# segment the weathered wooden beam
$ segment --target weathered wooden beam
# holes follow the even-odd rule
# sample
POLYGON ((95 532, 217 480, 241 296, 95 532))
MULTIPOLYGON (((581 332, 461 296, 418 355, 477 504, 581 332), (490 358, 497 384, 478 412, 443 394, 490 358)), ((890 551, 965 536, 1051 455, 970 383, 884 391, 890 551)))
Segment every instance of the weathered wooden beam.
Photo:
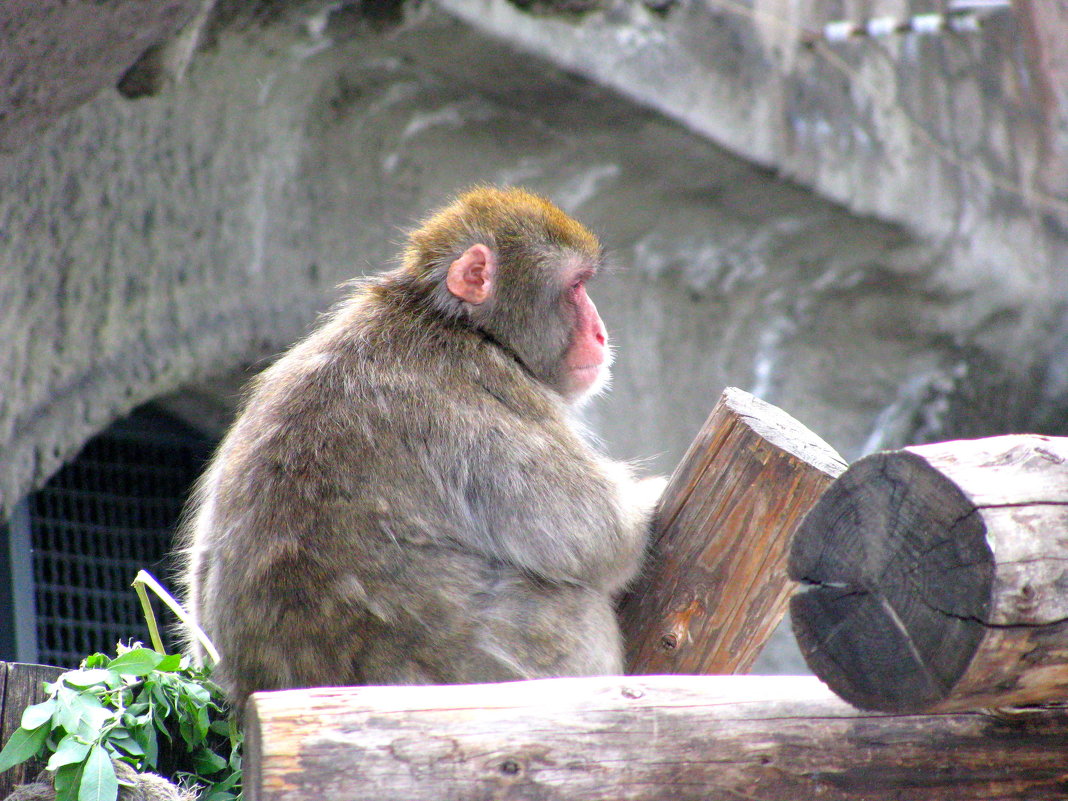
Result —
POLYGON ((856 801, 1063 799, 1068 788, 1064 756, 1068 747, 1068 712, 1058 709, 1006 717, 982 713, 889 716, 858 711, 836 697, 814 677, 719 676, 652 676, 545 680, 493 685, 333 688, 255 694, 248 706, 245 754, 245 791, 248 801, 422 801, 427 798, 466 801, 538 799, 542 801, 710 801, 730 799, 856 801))
MULTIPOLYGON (((31 664, 0 662, 0 746, 7 743, 13 732, 19 727, 24 709, 28 706, 43 701, 47 697, 41 687, 43 681, 53 681, 63 672, 61 668, 31 664)), ((14 767, 0 774, 0 798, 6 798, 16 785, 31 781, 44 766, 42 761, 33 760, 14 767)))
POLYGON ((782 410, 734 387, 726 389, 670 480, 655 515, 651 553, 639 582, 625 599, 620 611, 629 673, 731 673, 747 671, 786 610, 793 585, 787 575, 786 562, 790 539, 801 519, 835 477, 845 469, 845 463, 830 446, 782 410))
POLYGON ((1016 435, 978 440, 940 443, 875 454, 856 461, 831 487, 799 527, 790 559, 790 575, 807 586, 791 601, 793 627, 810 668, 844 698, 863 708, 891 711, 944 711, 1068 702, 1068 438, 1016 435))

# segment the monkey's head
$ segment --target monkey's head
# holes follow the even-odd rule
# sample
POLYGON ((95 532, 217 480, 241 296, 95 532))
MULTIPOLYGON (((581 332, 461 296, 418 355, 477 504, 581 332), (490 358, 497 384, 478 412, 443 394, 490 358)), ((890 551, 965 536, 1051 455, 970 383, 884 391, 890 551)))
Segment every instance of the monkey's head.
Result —
POLYGON ((611 358, 606 329, 585 287, 603 262, 603 250, 595 235, 546 199, 520 189, 481 187, 465 192, 411 234, 402 269, 424 287, 434 307, 446 316, 466 322, 514 354, 532 375, 572 403, 590 395, 606 383, 611 358))

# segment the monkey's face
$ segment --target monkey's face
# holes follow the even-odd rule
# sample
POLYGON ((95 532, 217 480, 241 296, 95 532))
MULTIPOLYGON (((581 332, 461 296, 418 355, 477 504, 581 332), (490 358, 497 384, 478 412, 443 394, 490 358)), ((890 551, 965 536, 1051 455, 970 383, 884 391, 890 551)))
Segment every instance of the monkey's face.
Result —
POLYGON ((590 397, 605 386, 608 380, 611 355, 606 328, 587 290, 587 283, 594 277, 601 260, 600 254, 583 253, 567 249, 544 247, 534 252, 506 253, 500 262, 498 293, 479 324, 515 353, 532 374, 572 404, 590 397))
POLYGON ((512 353, 530 374, 573 404, 606 385, 611 358, 605 327, 585 287, 603 260, 603 249, 593 234, 546 200, 519 189, 501 190, 483 187, 467 193, 412 234, 406 261, 417 276, 433 283, 434 305, 452 318, 464 319, 512 353))
POLYGON ((586 291, 586 283, 593 274, 592 270, 586 269, 571 274, 562 300, 565 318, 571 318, 571 333, 566 351, 562 359, 560 392, 569 402, 575 402, 592 395, 604 387, 608 379, 611 354, 606 329, 593 302, 586 291))
POLYGON ((445 290, 464 304, 464 312, 474 325, 508 348, 534 376, 557 392, 569 403, 576 403, 606 386, 611 356, 606 329, 585 287, 596 271, 601 255, 547 247, 535 252, 525 247, 502 247, 502 253, 480 242, 470 247, 449 266, 444 283, 445 290))

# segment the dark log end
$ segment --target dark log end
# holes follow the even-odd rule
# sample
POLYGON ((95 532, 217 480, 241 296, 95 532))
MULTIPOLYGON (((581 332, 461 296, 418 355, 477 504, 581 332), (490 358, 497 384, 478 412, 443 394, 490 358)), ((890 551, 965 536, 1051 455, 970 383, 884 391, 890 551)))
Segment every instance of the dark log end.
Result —
POLYGON ((791 602, 791 617, 800 648, 810 668, 840 696, 860 708, 896 712, 920 711, 946 697, 965 672, 982 639, 990 605, 994 566, 982 517, 960 489, 918 455, 903 451, 875 454, 857 461, 831 486, 802 522, 794 539, 789 562, 790 577, 803 585, 791 602))

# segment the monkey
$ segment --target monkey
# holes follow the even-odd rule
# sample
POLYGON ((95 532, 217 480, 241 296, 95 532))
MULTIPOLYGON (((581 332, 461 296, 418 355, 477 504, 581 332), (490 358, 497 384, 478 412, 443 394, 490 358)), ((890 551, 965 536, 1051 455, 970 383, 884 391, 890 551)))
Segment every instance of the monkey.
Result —
MULTIPOLYGON (((155 774, 149 773, 137 773, 130 765, 117 759, 112 760, 119 784, 117 801, 195 801, 197 795, 194 791, 182 788, 155 774)), ((3 801, 56 801, 57 793, 54 784, 54 774, 44 769, 32 783, 21 784, 14 787, 11 793, 3 801)))
POLYGON ((622 673, 622 644, 614 604, 643 559, 652 511, 665 482, 660 477, 637 478, 629 464, 610 460, 588 441, 574 411, 606 383, 612 358, 607 332, 586 287, 606 261, 596 235, 543 197, 519 188, 479 186, 460 194, 411 232, 397 268, 355 281, 350 294, 305 338, 255 378, 236 419, 195 490, 184 536, 182 578, 189 612, 222 654, 213 674, 238 710, 252 691, 329 685, 470 683, 622 673))

